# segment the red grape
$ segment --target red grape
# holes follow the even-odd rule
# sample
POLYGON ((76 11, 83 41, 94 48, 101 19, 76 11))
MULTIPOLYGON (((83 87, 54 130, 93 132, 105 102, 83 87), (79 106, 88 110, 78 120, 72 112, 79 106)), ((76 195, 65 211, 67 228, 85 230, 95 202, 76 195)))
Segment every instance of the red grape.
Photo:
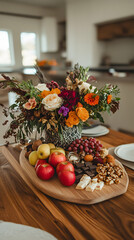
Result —
POLYGON ((93 154, 91 155, 93 156, 95 160, 96 159, 100 158, 100 153, 102 146, 103 145, 99 143, 101 142, 99 141, 94 138, 89 138, 85 139, 85 140, 81 138, 82 139, 77 139, 72 142, 68 148, 68 151, 74 151, 78 153, 83 151, 89 154, 93 154))
POLYGON ((83 146, 81 144, 79 148, 81 149, 79 150, 83 150, 83 146))
POLYGON ((88 152, 89 150, 89 148, 87 147, 85 147, 85 152, 88 152))
POLYGON ((74 147, 73 150, 75 152, 77 152, 77 147, 74 147))

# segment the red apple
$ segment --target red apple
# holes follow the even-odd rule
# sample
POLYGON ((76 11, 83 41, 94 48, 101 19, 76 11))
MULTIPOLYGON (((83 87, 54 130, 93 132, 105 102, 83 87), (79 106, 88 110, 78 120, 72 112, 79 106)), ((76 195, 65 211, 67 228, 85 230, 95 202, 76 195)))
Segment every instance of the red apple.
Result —
POLYGON ((35 166, 35 171, 38 166, 39 165, 45 163, 46 163, 48 162, 44 159, 38 159, 35 166))
POLYGON ((50 154, 48 162, 50 162, 48 163, 55 167, 61 162, 67 161, 66 160, 66 158, 64 154, 60 152, 52 152, 54 153, 50 154))
POLYGON ((45 163, 38 165, 38 167, 36 169, 36 173, 39 178, 43 180, 48 180, 53 177, 54 173, 54 168, 49 164, 47 163, 43 164, 45 163))
POLYGON ((63 161, 65 162, 61 162, 57 165, 56 170, 57 174, 61 171, 66 170, 64 171, 69 171, 74 172, 74 168, 73 164, 68 161, 63 161))
POLYGON ((58 177, 61 183, 65 186, 70 186, 74 184, 76 177, 75 178, 75 173, 70 171, 68 171, 62 170, 64 171, 60 171, 58 175, 58 177))

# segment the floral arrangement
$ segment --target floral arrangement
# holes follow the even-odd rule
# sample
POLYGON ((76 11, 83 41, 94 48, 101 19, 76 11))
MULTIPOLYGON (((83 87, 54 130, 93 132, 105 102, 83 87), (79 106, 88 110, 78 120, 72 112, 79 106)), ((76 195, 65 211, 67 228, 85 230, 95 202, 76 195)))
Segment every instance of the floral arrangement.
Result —
MULTIPOLYGON (((4 139, 14 135, 16 141, 25 141, 26 137, 30 135, 35 127, 37 128, 37 132, 41 133, 45 130, 49 131, 53 134, 58 132, 62 138, 62 131, 66 128, 72 128, 75 126, 81 127, 90 118, 94 119, 98 119, 102 122, 104 122, 101 112, 107 111, 109 114, 111 110, 114 114, 119 107, 119 102, 120 98, 118 97, 119 91, 118 87, 108 84, 103 87, 104 88, 99 89, 91 84, 94 79, 94 77, 88 75, 89 68, 84 68, 76 64, 73 70, 67 73, 67 76, 65 80, 65 86, 59 86, 57 82, 52 81, 43 83, 36 86, 33 85, 32 81, 22 81, 21 83, 4 75, 3 74, 4 80, 0 82, 0 87, 4 88, 8 86, 10 87, 10 91, 17 93, 18 97, 15 103, 8 108, 3 106, 3 111, 6 117, 7 117, 9 114, 12 120, 10 123, 10 127, 4 136, 4 139), (15 112, 19 109, 18 113, 15 112)), ((4 124, 5 124, 9 121, 7 119, 4 124)))

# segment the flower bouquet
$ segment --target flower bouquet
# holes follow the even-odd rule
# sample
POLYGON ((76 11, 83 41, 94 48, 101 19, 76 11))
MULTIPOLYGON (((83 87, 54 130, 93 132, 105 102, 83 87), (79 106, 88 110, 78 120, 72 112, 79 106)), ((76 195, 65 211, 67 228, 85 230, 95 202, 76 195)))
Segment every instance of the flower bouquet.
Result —
MULTIPOLYGON (((99 89, 91 84, 94 79, 94 77, 88 75, 89 68, 85 68, 76 64, 73 70, 67 73, 64 86, 59 86, 57 82, 52 81, 48 83, 45 78, 45 83, 39 84, 35 87, 31 81, 22 81, 21 83, 4 75, 3 76, 5 80, 0 82, 0 87, 4 88, 9 86, 11 91, 15 92, 18 96, 18 97, 14 104, 7 108, 3 106, 3 111, 6 117, 10 115, 11 118, 10 127, 5 134, 4 139, 14 135, 16 141, 24 142, 30 135, 36 127, 38 133, 41 135, 45 132, 45 141, 52 142, 56 145, 66 147, 74 140, 81 137, 82 126, 85 124, 88 119, 98 119, 102 122, 104 122, 103 118, 101 114, 106 111, 109 113, 114 112, 119 108, 119 102, 120 98, 118 96, 119 91, 118 87, 108 84, 99 89), (18 114, 15 113, 19 108, 18 114)), ((8 123, 7 119, 4 124, 8 123)))

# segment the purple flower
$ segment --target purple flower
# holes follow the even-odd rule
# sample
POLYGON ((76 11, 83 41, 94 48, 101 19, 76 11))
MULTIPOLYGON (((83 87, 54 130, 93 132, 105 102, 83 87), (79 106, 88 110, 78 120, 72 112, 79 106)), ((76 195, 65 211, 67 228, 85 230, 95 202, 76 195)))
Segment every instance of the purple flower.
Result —
POLYGON ((67 115, 69 111, 69 109, 63 106, 59 109, 58 113, 63 115, 64 117, 67 116, 67 115))

